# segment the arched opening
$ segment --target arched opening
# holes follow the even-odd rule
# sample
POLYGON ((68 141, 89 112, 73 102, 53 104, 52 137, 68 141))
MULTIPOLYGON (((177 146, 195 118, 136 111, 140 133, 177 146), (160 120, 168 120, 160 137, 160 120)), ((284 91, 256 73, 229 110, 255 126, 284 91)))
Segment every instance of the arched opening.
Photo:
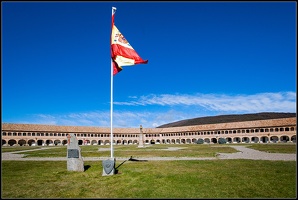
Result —
POLYGON ((29 140, 28 141, 28 145, 31 146, 35 146, 36 144, 35 145, 35 140, 31 140, 33 139, 29 140))
POLYGON ((266 136, 262 136, 260 139, 260 143, 268 143, 268 137, 266 136))
POLYGON ((176 139, 175 143, 178 144, 180 144, 180 140, 178 139, 176 139))
POLYGON ((109 140, 105 140, 104 143, 104 145, 110 145, 110 141, 109 140))
POLYGON ((278 137, 276 136, 271 136, 270 138, 270 142, 273 143, 277 143, 278 141, 278 137))
POLYGON ((2 146, 6 146, 7 142, 6 141, 2 139, 2 146))
POLYGON ((234 137, 236 138, 233 138, 233 143, 240 143, 241 141, 242 140, 238 137, 234 137))
POLYGON ((53 146, 54 144, 52 140, 46 140, 46 145, 49 146, 53 146))
POLYGON ((211 138, 211 143, 217 144, 215 143, 217 143, 217 139, 215 138, 211 138))
POLYGON ((16 140, 12 139, 8 141, 9 146, 13 146, 17 144, 16 140))
POLYGON ((280 138, 280 142, 283 143, 287 143, 289 141, 289 137, 284 135, 285 136, 281 136, 280 138))
POLYGON ((173 144, 175 144, 175 139, 172 139, 171 142, 173 144))
POLYGON ((96 140, 92 140, 91 143, 91 145, 97 145, 97 141, 96 140))
POLYGON ((102 140, 98 140, 98 145, 104 145, 103 141, 102 140))
POLYGON ((249 143, 250 141, 248 137, 243 137, 242 139, 242 143, 249 143))
POLYGON ((232 138, 228 137, 226 139, 227 143, 232 143, 232 138))
POLYGON ((185 144, 185 139, 181 139, 181 144, 185 144))
POLYGON ((150 142, 150 144, 155 144, 155 141, 152 139, 150 142))
POLYGON ((44 141, 42 140, 37 140, 37 145, 39 146, 43 146, 44 145, 44 141))
POLYGON ((296 135, 293 135, 291 138, 291 142, 296 143, 296 135))
POLYGON ((259 138, 257 137, 252 137, 251 139, 251 143, 258 143, 259 142, 259 138))
POLYGON ((55 140, 54 143, 55 146, 60 145, 61 145, 61 141, 59 140, 55 140))
POLYGON ((81 140, 78 140, 78 145, 82 145, 83 144, 83 140, 79 139, 81 140))
POLYGON ((21 146, 25 146, 26 145, 26 141, 23 139, 22 139, 18 141, 18 144, 21 146))
POLYGON ((210 139, 209 138, 205 138, 204 140, 204 144, 205 143, 209 144, 210 143, 210 139))
POLYGON ((63 140, 62 143, 63 145, 67 145, 67 140, 63 140))

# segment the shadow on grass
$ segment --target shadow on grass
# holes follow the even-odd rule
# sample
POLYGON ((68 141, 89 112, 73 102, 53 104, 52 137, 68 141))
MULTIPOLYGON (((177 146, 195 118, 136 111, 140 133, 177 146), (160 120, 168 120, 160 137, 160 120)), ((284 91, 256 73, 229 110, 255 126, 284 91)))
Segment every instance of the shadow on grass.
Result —
POLYGON ((84 172, 90 168, 92 166, 88 165, 84 165, 84 172))
POLYGON ((115 168, 115 174, 116 174, 120 171, 117 169, 127 161, 131 161, 144 162, 149 161, 147 160, 140 160, 132 158, 132 155, 129 159, 124 161, 115 168))

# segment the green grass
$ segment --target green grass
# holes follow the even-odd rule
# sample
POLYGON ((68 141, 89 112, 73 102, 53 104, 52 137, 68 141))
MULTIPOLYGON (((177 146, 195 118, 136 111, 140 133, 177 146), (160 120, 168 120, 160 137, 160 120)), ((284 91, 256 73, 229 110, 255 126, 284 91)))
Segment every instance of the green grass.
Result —
POLYGON ((84 172, 79 172, 67 171, 67 163, 63 161, 48 162, 50 161, 2 161, 2 198, 296 198, 296 161, 273 161, 251 160, 202 160, 200 161, 147 161, 149 162, 116 161, 116 167, 118 167, 119 173, 111 176, 102 176, 102 161, 94 161, 84 162, 84 165, 90 167, 84 172))
MULTIPOLYGON (((214 157, 218 153, 234 153, 238 151, 231 147, 230 146, 236 145, 243 145, 250 148, 266 152, 275 153, 296 153, 296 144, 281 144, 277 143, 277 144, 212 144, 208 145, 204 144, 170 144, 166 145, 162 144, 154 145, 147 146, 146 148, 138 148, 137 145, 114 145, 114 157, 131 157, 129 156, 138 157, 214 157), (165 151, 169 147, 175 147, 184 148, 179 150, 173 151, 165 151)), ((49 148, 38 151, 20 152, 21 154, 25 154, 25 157, 66 157, 67 153, 67 146, 57 146, 53 147, 47 147, 49 148)), ((82 157, 110 157, 110 146, 108 145, 103 146, 93 145, 88 145, 84 146, 80 146, 81 150, 82 157), (108 151, 99 151, 99 149, 105 149, 108 151)), ((40 149, 43 147, 2 147, 2 152, 8 152, 25 150, 32 149, 40 149)))
POLYGON ((248 147, 256 150, 263 151, 270 153, 295 153, 297 152, 297 148, 296 144, 284 144, 279 143, 275 144, 253 144, 246 147, 248 147))

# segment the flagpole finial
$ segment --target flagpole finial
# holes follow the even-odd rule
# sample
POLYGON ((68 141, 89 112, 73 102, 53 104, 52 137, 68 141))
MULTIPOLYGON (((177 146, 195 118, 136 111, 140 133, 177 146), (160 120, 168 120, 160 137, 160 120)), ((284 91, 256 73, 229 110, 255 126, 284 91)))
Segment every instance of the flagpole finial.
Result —
POLYGON ((116 11, 116 7, 112 7, 112 10, 116 11))

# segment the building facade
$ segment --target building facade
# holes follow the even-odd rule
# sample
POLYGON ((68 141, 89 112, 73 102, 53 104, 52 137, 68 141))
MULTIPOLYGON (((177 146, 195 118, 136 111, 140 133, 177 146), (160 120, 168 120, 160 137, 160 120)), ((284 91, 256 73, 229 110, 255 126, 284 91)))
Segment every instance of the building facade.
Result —
MULTIPOLYGON (((199 139, 203 139, 205 144, 211 144, 218 143, 219 138, 224 138, 229 143, 287 143, 289 142, 296 143, 296 117, 287 118, 238 122, 212 124, 163 128, 138 128, 113 128, 113 144, 118 145, 160 144, 189 144, 196 143, 199 139)), ((110 128, 104 127, 65 126, 28 124, 18 124, 2 123, 2 146, 13 146, 17 145, 24 146, 46 146, 67 145, 67 133, 74 133, 78 139, 79 145, 110 145, 111 141, 110 132, 110 128)))

